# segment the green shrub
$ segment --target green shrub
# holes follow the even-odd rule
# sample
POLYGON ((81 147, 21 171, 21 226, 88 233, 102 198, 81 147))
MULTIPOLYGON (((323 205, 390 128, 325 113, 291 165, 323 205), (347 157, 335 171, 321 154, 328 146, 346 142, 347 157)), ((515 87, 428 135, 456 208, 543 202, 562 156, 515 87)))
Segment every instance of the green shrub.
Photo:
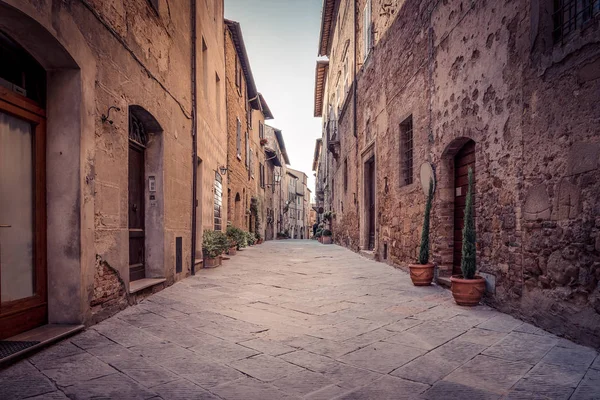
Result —
POLYGON ((229 248, 229 240, 226 234, 220 231, 205 230, 203 235, 203 239, 202 246, 204 256, 210 258, 216 258, 229 248))
POLYGON ((318 238, 322 236, 323 234, 323 230, 322 228, 318 228, 316 231, 315 236, 316 237, 318 238))
POLYGON ((230 226, 228 226, 227 231, 227 235, 231 242, 236 246, 238 250, 246 246, 247 245, 246 236, 245 232, 242 230, 236 227, 230 226))
POLYGON ((256 242, 256 237, 254 233, 249 232, 245 232, 246 240, 248 245, 254 245, 256 242))
POLYGON ((476 237, 475 224, 473 212, 473 184, 474 186, 472 168, 469 168, 468 173, 468 180, 469 182, 464 215, 464 226, 462 234, 462 253, 461 268, 464 279, 472 279, 475 277, 476 269, 476 237))
POLYGON ((332 234, 331 230, 325 229, 322 232, 322 236, 332 236, 332 234))
POLYGON ((428 263, 429 257, 429 241, 430 219, 430 214, 432 205, 433 191, 434 186, 432 178, 429 185, 429 191, 425 210, 423 227, 422 231, 421 242, 418 264, 424 265, 428 263))

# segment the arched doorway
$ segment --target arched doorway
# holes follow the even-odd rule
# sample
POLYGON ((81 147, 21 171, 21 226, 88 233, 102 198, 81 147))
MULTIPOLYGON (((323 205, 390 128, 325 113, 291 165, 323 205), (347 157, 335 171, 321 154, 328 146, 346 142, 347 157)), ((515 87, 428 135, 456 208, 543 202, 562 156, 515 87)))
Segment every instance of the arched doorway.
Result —
POLYGON ((162 146, 160 133, 162 129, 154 117, 143 108, 137 105, 133 105, 129 107, 128 192, 129 263, 129 278, 130 282, 150 277, 156 278, 165 276, 163 261, 163 245, 162 229, 159 222, 164 215, 163 211, 162 190, 162 146))
POLYGON ((7 35, 0 32, 0 58, 7 61, 0 66, 0 77, 6 84, 0 87, 0 340, 44 324, 48 318, 47 292, 46 231, 47 227, 46 210, 46 71, 22 48, 7 35))
POLYGON ((466 197, 468 190, 468 171, 471 167, 475 178, 475 142, 469 139, 458 152, 454 157, 454 225, 453 268, 452 274, 461 274, 462 244, 462 231, 464 227, 464 210, 466 202, 466 197))

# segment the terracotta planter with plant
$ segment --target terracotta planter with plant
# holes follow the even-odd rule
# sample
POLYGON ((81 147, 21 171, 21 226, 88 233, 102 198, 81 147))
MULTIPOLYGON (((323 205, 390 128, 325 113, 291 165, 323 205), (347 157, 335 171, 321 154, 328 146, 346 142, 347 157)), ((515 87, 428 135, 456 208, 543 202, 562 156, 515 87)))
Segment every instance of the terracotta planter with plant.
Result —
POLYGON ((434 264, 428 262, 429 258, 429 241, 430 219, 430 214, 432 205, 433 191, 433 180, 430 180, 429 191, 426 204, 419 255, 418 264, 409 264, 410 275, 413 285, 418 286, 430 286, 434 277, 434 264))
POLYGON ((237 246, 234 244, 229 248, 228 253, 229 256, 233 256, 237 254, 237 246))
POLYGON ((322 243, 325 244, 331 244, 332 242, 332 233, 330 230, 326 229, 324 229, 322 233, 322 243))
POLYGON ((221 265, 221 256, 229 247, 230 243, 227 235, 220 231, 205 230, 204 232, 202 246, 204 258, 203 267, 206 268, 213 268, 221 265))
POLYGON ((451 277, 451 290, 456 303, 463 306, 475 306, 479 303, 485 291, 485 279, 476 274, 476 237, 475 224, 473 212, 473 171, 469 167, 468 176, 469 182, 464 215, 464 225, 462 235, 462 252, 461 267, 462 275, 459 275, 451 277))

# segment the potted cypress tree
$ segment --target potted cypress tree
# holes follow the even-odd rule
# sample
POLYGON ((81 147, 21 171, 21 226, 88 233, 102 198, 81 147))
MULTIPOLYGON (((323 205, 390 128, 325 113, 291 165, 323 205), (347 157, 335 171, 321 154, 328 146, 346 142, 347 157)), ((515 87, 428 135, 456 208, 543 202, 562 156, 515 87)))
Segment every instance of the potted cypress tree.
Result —
POLYGON ((469 182, 464 215, 464 225, 462 235, 462 252, 461 267, 462 275, 455 276, 451 277, 451 290, 456 303, 465 306, 474 306, 479 303, 485 290, 485 279, 476 274, 476 237, 473 200, 473 171, 469 167, 468 174, 468 180, 469 182))
POLYGON ((424 221, 422 231, 421 242, 419 254, 418 263, 409 265, 411 280, 415 286, 427 286, 431 284, 434 276, 434 264, 429 262, 429 241, 430 219, 430 214, 432 205, 433 191, 434 187, 433 180, 430 180, 429 189, 425 210, 424 221))

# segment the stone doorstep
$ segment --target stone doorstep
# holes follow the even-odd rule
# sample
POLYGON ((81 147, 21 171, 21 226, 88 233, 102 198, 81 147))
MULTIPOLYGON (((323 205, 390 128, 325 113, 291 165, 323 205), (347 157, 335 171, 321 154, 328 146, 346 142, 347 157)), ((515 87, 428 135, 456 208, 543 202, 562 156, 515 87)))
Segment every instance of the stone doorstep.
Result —
POLYGON ((145 278, 131 282, 130 281, 129 288, 129 294, 133 294, 142 290, 162 283, 166 281, 166 278, 145 278))
POLYGON ((375 252, 373 251, 364 250, 360 250, 360 255, 371 260, 375 260, 375 252))
POLYGON ((39 343, 4 358, 0 359, 0 367, 29 355, 47 346, 57 342, 67 337, 84 330, 84 325, 73 325, 51 324, 47 324, 31 330, 3 340, 8 341, 38 341, 39 343))

